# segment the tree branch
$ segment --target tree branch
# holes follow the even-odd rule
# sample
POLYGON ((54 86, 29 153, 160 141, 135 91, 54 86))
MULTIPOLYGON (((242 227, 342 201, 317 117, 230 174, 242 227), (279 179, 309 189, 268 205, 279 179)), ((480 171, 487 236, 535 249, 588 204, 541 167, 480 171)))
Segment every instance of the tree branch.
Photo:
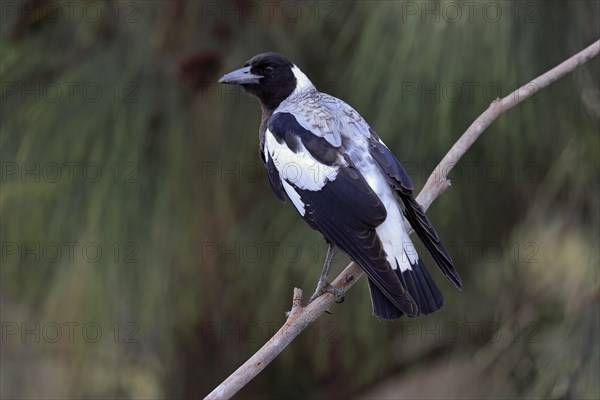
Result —
POLYGON ((487 127, 500 115, 552 83, 599 54, 600 50, 600 39, 591 45, 542 75, 529 82, 502 99, 498 99, 491 104, 486 111, 479 116, 452 147, 438 165, 428 179, 424 187, 416 199, 426 211, 434 200, 451 186, 447 176, 460 159, 487 127))
MULTIPOLYGON (((600 50, 600 39, 590 46, 503 98, 495 100, 469 127, 443 158, 428 179, 424 187, 416 199, 426 211, 436 198, 449 189, 451 185, 447 175, 481 134, 498 116, 521 102, 599 54, 600 50)), ((295 287, 292 309, 287 320, 277 333, 257 352, 205 398, 206 400, 229 399, 257 375, 307 327, 324 313, 335 302, 335 296, 327 292, 305 307, 302 307, 302 291, 295 287)), ((333 286, 347 290, 362 276, 363 271, 352 261, 333 282, 333 286)), ((405 220, 407 231, 413 230, 405 220)))

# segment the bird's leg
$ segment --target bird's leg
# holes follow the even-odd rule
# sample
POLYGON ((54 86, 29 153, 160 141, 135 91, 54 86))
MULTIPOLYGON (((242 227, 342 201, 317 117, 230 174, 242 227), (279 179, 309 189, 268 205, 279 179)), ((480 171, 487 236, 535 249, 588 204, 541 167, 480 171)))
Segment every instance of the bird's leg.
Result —
POLYGON ((337 298, 336 302, 342 303, 345 294, 343 289, 334 287, 329 283, 327 281, 330 266, 333 256, 333 252, 334 246, 330 243, 328 243, 328 247, 321 275, 319 279, 317 287, 314 294, 310 297, 309 304, 321 295, 326 292, 334 294, 337 298))

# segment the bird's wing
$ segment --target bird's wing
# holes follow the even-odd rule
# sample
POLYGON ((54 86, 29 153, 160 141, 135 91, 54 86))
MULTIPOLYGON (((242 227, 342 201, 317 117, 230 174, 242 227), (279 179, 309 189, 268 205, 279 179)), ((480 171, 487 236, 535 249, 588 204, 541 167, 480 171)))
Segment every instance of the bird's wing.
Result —
POLYGON ((412 297, 403 286, 396 273, 387 260, 385 251, 375 229, 387 218, 386 209, 359 171, 342 156, 340 149, 329 142, 325 135, 317 134, 301 125, 293 112, 277 112, 269 119, 265 136, 265 159, 272 160, 280 179, 281 184, 285 192, 298 211, 311 227, 318 230, 331 242, 345 252, 360 265, 374 285, 400 310, 409 315, 419 315, 419 309, 412 297))
POLYGON ((342 140, 344 136, 355 137, 363 136, 366 138, 370 137, 369 127, 365 120, 361 117, 359 113, 346 103, 332 96, 318 92, 311 92, 309 96, 300 96, 285 102, 278 108, 278 112, 293 114, 298 124, 304 129, 309 131, 315 136, 325 139, 329 145, 338 148, 342 145, 342 140), (301 108, 297 105, 301 103, 301 108))
POLYGON ((400 163, 384 144, 377 137, 374 131, 372 137, 369 141, 369 152, 381 169, 386 174, 389 183, 397 192, 404 205, 403 214, 433 257, 445 276, 459 289, 462 283, 459 274, 455 269, 451 258, 434 228, 426 216, 422 208, 416 201, 413 196, 413 185, 407 173, 400 163))

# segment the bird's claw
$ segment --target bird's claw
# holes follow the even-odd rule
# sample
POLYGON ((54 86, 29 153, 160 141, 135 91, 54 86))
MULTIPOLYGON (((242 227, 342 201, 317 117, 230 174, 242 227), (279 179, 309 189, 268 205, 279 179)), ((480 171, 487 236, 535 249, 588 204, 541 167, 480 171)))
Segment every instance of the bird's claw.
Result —
MULTIPOLYGON (((330 293, 336 296, 335 303, 340 304, 344 302, 345 298, 345 292, 342 288, 334 287, 329 283, 325 281, 319 281, 317 288, 315 292, 311 297, 308 302, 308 304, 312 303, 316 299, 325 293, 330 293)), ((291 315, 291 310, 284 313, 286 320, 291 315)), ((333 313, 329 310, 324 311, 328 314, 332 314, 333 313)))
POLYGON ((324 293, 330 293, 337 297, 336 298, 335 303, 342 303, 344 300, 345 292, 342 288, 334 287, 329 283, 325 281, 320 280, 314 293, 309 300, 308 304, 312 303, 316 299, 324 293))

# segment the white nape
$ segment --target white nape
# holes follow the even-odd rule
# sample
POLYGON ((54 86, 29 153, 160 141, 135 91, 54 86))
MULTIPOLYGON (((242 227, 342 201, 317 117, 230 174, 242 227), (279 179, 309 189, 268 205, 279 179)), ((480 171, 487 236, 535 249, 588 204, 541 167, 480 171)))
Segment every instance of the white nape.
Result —
POLYGON ((293 93, 296 93, 316 88, 314 86, 307 76, 295 65, 293 65, 292 70, 293 73, 297 81, 297 84, 295 89, 293 93))

